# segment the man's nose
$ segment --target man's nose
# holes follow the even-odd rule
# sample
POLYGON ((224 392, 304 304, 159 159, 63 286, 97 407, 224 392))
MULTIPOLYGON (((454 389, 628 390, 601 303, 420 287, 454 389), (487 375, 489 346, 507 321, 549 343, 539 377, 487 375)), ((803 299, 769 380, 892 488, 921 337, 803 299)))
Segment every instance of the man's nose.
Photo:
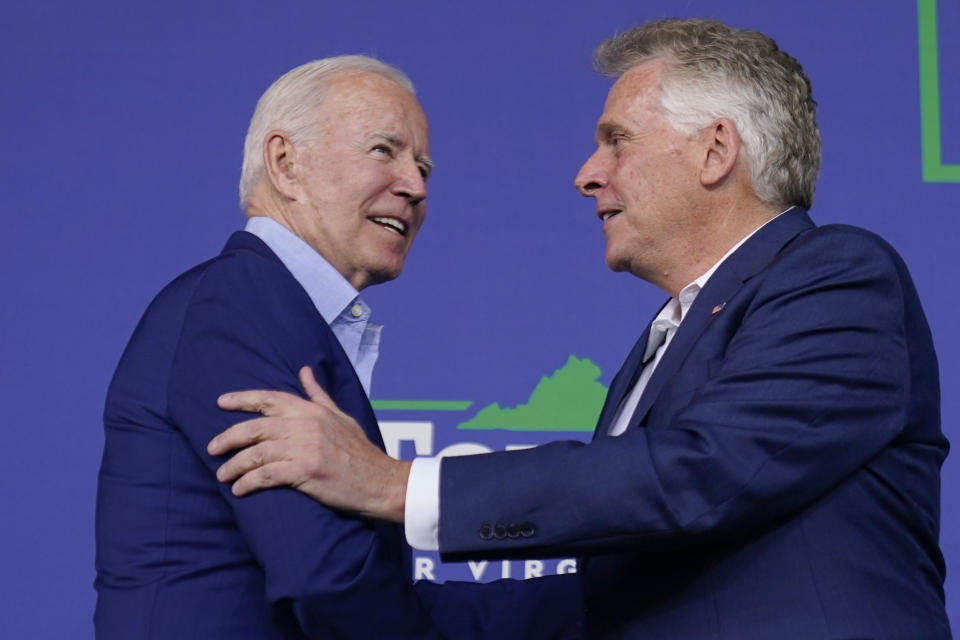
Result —
POLYGON ((592 197, 607 184, 607 175, 600 163, 596 152, 590 156, 580 169, 575 179, 575 187, 584 197, 592 197))
POLYGON ((394 194, 408 199, 411 205, 416 205, 423 201, 427 195, 425 180, 420 167, 415 161, 407 161, 402 163, 402 167, 390 191, 394 194))

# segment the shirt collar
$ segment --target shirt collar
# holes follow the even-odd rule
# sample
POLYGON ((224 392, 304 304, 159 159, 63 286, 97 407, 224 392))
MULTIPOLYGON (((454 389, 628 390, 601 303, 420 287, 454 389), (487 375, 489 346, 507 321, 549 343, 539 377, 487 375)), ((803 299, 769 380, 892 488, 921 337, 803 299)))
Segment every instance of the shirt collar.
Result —
POLYGON ((679 310, 677 318, 677 325, 683 319, 689 310, 698 294, 722 263, 761 229, 794 207, 790 207, 765 222, 744 237, 730 249, 711 267, 704 273, 682 289, 676 298, 671 300, 678 300, 679 310))
POLYGON ((358 293, 342 275, 321 255, 299 237, 278 222, 270 218, 261 216, 253 216, 248 219, 245 230, 261 239, 277 256, 307 293, 317 310, 329 325, 349 307, 358 298, 358 293))

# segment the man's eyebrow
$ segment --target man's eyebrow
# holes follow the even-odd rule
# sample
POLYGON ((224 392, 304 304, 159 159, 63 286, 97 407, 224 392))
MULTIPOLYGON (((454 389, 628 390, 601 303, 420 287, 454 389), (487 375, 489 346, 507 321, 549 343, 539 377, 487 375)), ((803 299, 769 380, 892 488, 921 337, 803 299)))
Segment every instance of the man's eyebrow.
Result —
POLYGON ((595 140, 599 142, 608 138, 613 134, 623 130, 620 126, 608 121, 598 123, 595 135, 595 140))
POLYGON ((434 161, 428 156, 424 155, 417 157, 417 162, 421 163, 425 168, 427 174, 431 173, 434 167, 434 161))
POLYGON ((396 136, 392 134, 378 132, 371 135, 372 138, 379 139, 392 145, 396 147, 402 148, 406 146, 401 139, 396 136))
MULTIPOLYGON (((406 144, 398 137, 392 134, 379 132, 372 135, 374 136, 372 137, 380 139, 398 148, 405 148, 406 144)), ((432 171, 434 166, 433 160, 426 155, 416 157, 416 161, 424 166, 428 173, 432 171)))

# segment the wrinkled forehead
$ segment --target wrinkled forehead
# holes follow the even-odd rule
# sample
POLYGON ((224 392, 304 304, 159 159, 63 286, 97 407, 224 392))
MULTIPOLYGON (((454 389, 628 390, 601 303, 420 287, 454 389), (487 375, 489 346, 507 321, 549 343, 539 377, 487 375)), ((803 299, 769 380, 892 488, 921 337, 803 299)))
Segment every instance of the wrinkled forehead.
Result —
POLYGON ((423 116, 423 111, 416 97, 407 89, 392 79, 379 73, 366 71, 342 71, 333 75, 324 85, 324 97, 320 104, 322 110, 337 110, 341 112, 356 108, 369 108, 379 105, 383 112, 398 110, 405 114, 423 116))
POLYGON ((363 130, 384 128, 394 135, 404 134, 417 139, 423 138, 422 143, 426 145, 427 119, 420 104, 411 92, 390 78, 374 72, 341 72, 331 77, 325 85, 323 98, 318 106, 316 116, 321 123, 340 128, 363 130))
POLYGON ((635 107, 654 103, 659 97, 663 75, 664 63, 660 60, 652 60, 635 65, 620 75, 609 91, 605 105, 605 111, 611 107, 626 108, 635 107))
POLYGON ((624 128, 635 130, 644 128, 654 120, 659 120, 660 112, 660 86, 662 71, 660 61, 652 61, 639 64, 629 69, 619 77, 609 91, 604 105, 604 109, 597 123, 597 137, 602 139, 610 130, 624 128))

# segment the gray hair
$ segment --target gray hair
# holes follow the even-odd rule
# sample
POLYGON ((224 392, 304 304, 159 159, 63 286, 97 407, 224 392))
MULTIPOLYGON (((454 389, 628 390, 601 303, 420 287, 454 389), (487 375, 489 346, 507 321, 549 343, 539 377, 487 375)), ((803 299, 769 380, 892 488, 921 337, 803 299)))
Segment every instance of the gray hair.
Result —
POLYGON ((647 23, 604 41, 595 51, 594 66, 602 74, 617 77, 640 63, 661 59, 665 65, 660 90, 660 107, 667 121, 680 132, 693 133, 721 117, 730 118, 740 134, 754 193, 760 199, 783 208, 794 205, 811 207, 820 161, 821 143, 811 85, 800 64, 768 37, 755 31, 732 28, 714 20, 692 19, 668 19, 647 23))
POLYGON ((412 82, 402 71, 373 58, 360 55, 344 55, 312 61, 292 69, 276 80, 263 94, 258 101, 245 138, 241 174, 239 185, 240 207, 246 211, 252 191, 263 174, 263 147, 267 134, 272 130, 281 130, 289 135, 294 145, 309 144, 315 122, 315 111, 320 105, 325 95, 325 84, 332 74, 347 72, 362 72, 377 73, 390 79, 414 94, 412 82))

